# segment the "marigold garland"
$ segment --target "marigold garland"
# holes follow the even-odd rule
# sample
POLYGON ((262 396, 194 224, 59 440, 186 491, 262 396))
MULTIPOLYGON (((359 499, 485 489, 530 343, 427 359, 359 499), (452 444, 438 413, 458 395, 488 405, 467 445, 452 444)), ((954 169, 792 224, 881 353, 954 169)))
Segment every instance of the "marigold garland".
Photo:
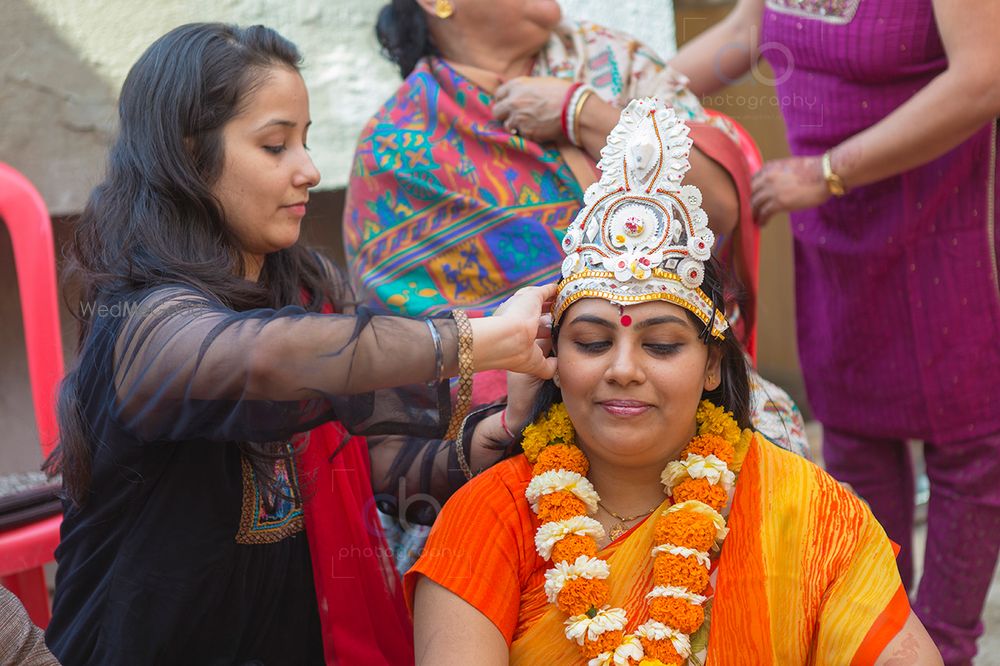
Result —
POLYGON ((719 484, 711 484, 705 479, 687 479, 673 489, 673 497, 675 502, 683 502, 691 500, 702 502, 716 511, 721 511, 728 501, 728 492, 719 484))
POLYGON ((717 529, 709 516, 692 512, 681 511, 658 516, 654 529, 654 540, 658 543, 684 543, 699 551, 708 551, 715 545, 717 529))
POLYGON ((537 461, 533 470, 533 475, 539 475, 547 471, 562 469, 578 473, 585 476, 589 470, 589 462, 581 450, 574 445, 557 444, 547 446, 541 450, 537 457, 537 461))
POLYGON ((553 546, 551 558, 551 562, 570 561, 575 561, 579 556, 584 555, 590 557, 594 557, 597 552, 597 546, 596 542, 592 537, 580 535, 572 534, 561 539, 553 546))
POLYGON ((546 574, 546 593, 550 601, 570 616, 566 622, 566 637, 577 643, 589 666, 620 664, 630 666, 683 666, 691 652, 690 636, 705 622, 704 604, 709 590, 709 551, 719 548, 728 531, 720 513, 728 501, 727 485, 733 484, 733 473, 743 461, 753 433, 748 429, 741 431, 729 412, 703 400, 695 413, 699 431, 680 454, 679 461, 663 472, 665 491, 675 503, 655 518, 652 557, 655 588, 650 594, 650 619, 633 634, 623 632, 628 619, 624 609, 607 607, 609 593, 607 564, 597 557, 596 523, 587 517, 597 492, 587 485, 588 459, 575 444, 575 433, 563 404, 552 405, 544 417, 524 428, 522 446, 529 461, 535 463, 528 497, 541 522, 535 542, 541 556, 556 564, 546 574))
POLYGON ((537 514, 541 523, 565 520, 576 515, 586 515, 587 511, 584 502, 571 492, 565 491, 559 491, 545 495, 539 499, 537 514))

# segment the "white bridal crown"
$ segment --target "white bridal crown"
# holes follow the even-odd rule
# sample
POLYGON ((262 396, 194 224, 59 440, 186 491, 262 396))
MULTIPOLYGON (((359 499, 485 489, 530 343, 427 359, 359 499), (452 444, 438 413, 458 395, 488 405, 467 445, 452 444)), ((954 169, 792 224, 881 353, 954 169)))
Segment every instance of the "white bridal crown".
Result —
POLYGON ((561 245, 567 256, 562 265, 562 278, 553 311, 556 322, 572 303, 582 298, 601 298, 623 306, 653 300, 666 300, 689 310, 710 327, 712 336, 722 339, 728 324, 723 313, 716 309, 712 299, 700 288, 715 240, 703 209, 701 191, 693 185, 681 185, 684 176, 690 168, 689 155, 693 144, 686 124, 655 98, 633 100, 621 113, 620 120, 609 136, 598 166, 603 176, 585 192, 584 205, 568 229, 561 245))

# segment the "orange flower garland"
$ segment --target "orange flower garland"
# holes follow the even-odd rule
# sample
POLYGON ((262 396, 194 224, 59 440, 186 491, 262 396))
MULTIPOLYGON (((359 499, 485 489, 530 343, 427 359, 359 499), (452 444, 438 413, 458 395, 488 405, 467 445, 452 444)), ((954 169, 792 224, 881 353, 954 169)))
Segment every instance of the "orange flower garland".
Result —
POLYGON ((535 468, 526 494, 541 522, 535 541, 540 554, 555 564, 546 574, 545 591, 550 601, 570 616, 566 622, 566 637, 576 642, 590 666, 682 666, 690 654, 690 637, 705 621, 704 605, 709 584, 710 551, 719 548, 728 531, 721 513, 736 477, 730 468, 739 451, 744 453, 752 432, 740 429, 728 412, 704 400, 697 410, 698 433, 663 473, 664 487, 675 503, 655 518, 653 558, 654 589, 649 594, 650 619, 633 634, 626 634, 627 615, 623 609, 607 607, 609 566, 597 556, 596 536, 603 536, 603 528, 587 514, 599 498, 586 477, 590 463, 577 445, 564 405, 554 405, 544 417, 525 428, 522 447, 535 468))

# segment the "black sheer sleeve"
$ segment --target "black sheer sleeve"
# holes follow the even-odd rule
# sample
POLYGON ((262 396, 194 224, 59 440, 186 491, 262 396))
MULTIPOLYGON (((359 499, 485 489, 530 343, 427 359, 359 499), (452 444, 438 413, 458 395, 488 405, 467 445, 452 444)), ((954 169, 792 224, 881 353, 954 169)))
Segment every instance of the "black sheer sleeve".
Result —
MULTIPOLYGON (((142 441, 205 439, 221 441, 265 441, 283 439, 328 420, 338 419, 355 434, 407 433, 412 436, 441 437, 451 413, 447 383, 435 381, 436 365, 433 340, 426 321, 372 313, 361 307, 352 315, 310 313, 299 307, 235 312, 195 289, 179 286, 159 289, 108 305, 108 316, 94 325, 112 328, 113 418, 142 441), (400 391, 386 388, 419 383, 400 391)), ((451 319, 433 321, 440 334, 446 376, 457 372, 457 331, 451 319)))
MULTIPOLYGON (((446 500, 468 480, 458 462, 455 440, 392 435, 387 436, 368 437, 373 491, 380 509, 385 513, 412 523, 431 525, 446 500)), ((466 419, 461 445, 470 464, 477 467, 485 462, 492 464, 509 455, 512 441, 480 443, 477 451, 473 454, 473 435, 479 422, 505 408, 505 402, 497 402, 475 407, 466 419)))

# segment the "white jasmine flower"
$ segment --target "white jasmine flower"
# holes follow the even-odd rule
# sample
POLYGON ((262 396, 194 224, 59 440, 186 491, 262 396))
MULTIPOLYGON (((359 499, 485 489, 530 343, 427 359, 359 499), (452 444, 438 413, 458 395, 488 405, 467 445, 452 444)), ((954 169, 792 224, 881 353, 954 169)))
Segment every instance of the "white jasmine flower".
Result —
POLYGON ((574 563, 560 562, 556 563, 553 567, 545 572, 545 592, 550 603, 555 603, 559 593, 567 582, 578 578, 593 579, 606 579, 610 574, 610 570, 606 561, 581 554, 574 563))
POLYGON ((612 666, 613 662, 614 654, 613 652, 604 652, 588 661, 588 666, 612 666))
POLYGON ((622 643, 613 651, 606 652, 602 653, 588 661, 588 666, 628 666, 631 662, 630 660, 640 661, 644 656, 644 651, 640 642, 636 636, 630 634, 623 637, 622 643))
POLYGON ((613 663, 617 666, 627 666, 631 663, 630 659, 637 661, 641 660, 644 656, 644 652, 640 640, 634 635, 630 634, 624 636, 621 644, 614 652, 613 663))
POLYGON ((659 545, 654 547, 651 552, 651 556, 654 557, 661 553, 667 553, 684 557, 693 557, 708 570, 711 566, 709 554, 695 549, 678 546, 669 543, 659 545))
POLYGON ((686 478, 698 479, 703 478, 713 485, 721 483, 728 493, 735 481, 735 476, 726 463, 713 454, 706 457, 698 454, 689 454, 683 461, 670 461, 661 475, 661 481, 666 488, 668 495, 672 495, 673 489, 686 478))
POLYGON ((572 616, 565 621, 566 628, 565 632, 567 639, 576 641, 578 645, 583 645, 585 640, 595 641, 606 632, 624 630, 627 622, 627 615, 624 609, 605 606, 592 618, 585 614, 576 615, 572 616))
POLYGON ((682 632, 651 619, 637 628, 636 635, 651 640, 670 640, 675 650, 682 659, 686 659, 690 655, 691 649, 690 637, 682 632))
POLYGON ((604 536, 604 528, 598 521, 586 516, 575 516, 561 521, 552 521, 545 523, 538 528, 535 537, 535 543, 537 551, 543 559, 549 559, 554 545, 563 538, 569 535, 589 536, 597 540, 604 536))
POLYGON ((690 592, 688 589, 677 586, 657 586, 647 595, 646 599, 651 599, 659 597, 669 597, 682 599, 696 605, 700 605, 706 602, 708 597, 690 592))
POLYGON ((683 462, 679 461, 670 461, 661 474, 661 483, 665 487, 667 496, 672 496, 673 489, 688 477, 687 469, 683 462))
POLYGON ((599 497, 589 480, 576 472, 560 469, 558 470, 551 470, 532 478, 525 492, 526 498, 531 505, 532 510, 537 513, 539 499, 544 495, 560 491, 569 491, 585 503, 588 513, 593 513, 597 511, 597 504, 599 497))

